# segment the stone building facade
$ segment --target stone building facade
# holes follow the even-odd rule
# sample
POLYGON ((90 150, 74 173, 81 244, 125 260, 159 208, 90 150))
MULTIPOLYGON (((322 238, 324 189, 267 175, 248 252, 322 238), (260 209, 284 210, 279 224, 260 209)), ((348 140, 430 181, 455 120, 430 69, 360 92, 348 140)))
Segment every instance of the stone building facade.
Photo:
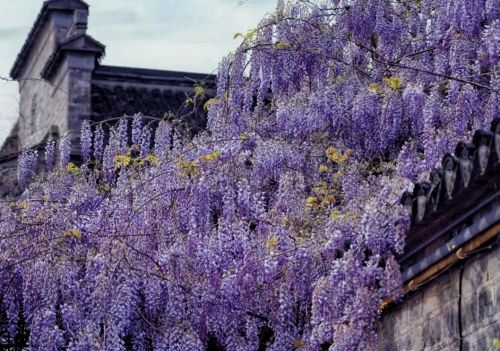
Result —
POLYGON ((379 327, 380 340, 378 350, 383 351, 492 351, 500 349, 496 344, 500 341, 500 306, 500 117, 492 122, 490 130, 477 130, 471 142, 459 142, 454 153, 445 155, 440 166, 431 173, 429 180, 415 184, 413 193, 405 193, 402 200, 412 215, 412 226, 408 234, 405 252, 398 260, 401 265, 405 294, 402 302, 390 304, 384 311, 379 327))
POLYGON ((459 263, 455 267, 441 275, 436 279, 406 296, 403 303, 390 309, 383 317, 381 324, 379 351, 436 351, 440 350, 449 351, 492 351, 497 350, 493 343, 495 339, 500 337, 500 249, 497 245, 494 249, 459 263), (462 336, 462 347, 460 342, 462 336))
MULTIPOLYGON (((402 302, 389 304, 378 327, 380 338, 379 351, 494 350, 493 340, 500 337, 500 250, 498 246, 500 227, 500 121, 496 120, 489 131, 478 131, 471 143, 459 143, 454 154, 445 156, 441 167, 433 172, 429 181, 416 184, 414 192, 403 197, 403 201, 412 213, 412 227, 409 233, 406 252, 400 259, 406 294, 402 302)), ((79 127, 83 120, 102 121, 109 118, 141 112, 146 116, 162 117, 169 112, 182 116, 184 101, 196 82, 203 82, 209 92, 214 90, 214 76, 201 74, 108 66, 100 64, 105 53, 105 46, 87 34, 88 5, 80 0, 49 0, 44 2, 35 22, 11 70, 11 77, 19 82, 20 102, 20 116, 9 137, 0 150, 0 198, 16 189, 16 155, 25 147, 38 145, 50 138, 55 138, 79 127)), ((196 131, 205 128, 205 119, 201 111, 185 116, 187 124, 196 131)))
MULTIPOLYGON (((20 101, 18 121, 0 150, 0 198, 15 187, 15 156, 24 148, 40 145, 50 138, 56 138, 72 130, 78 130, 83 120, 101 121, 109 118, 142 113, 146 116, 161 118, 170 112, 176 115, 183 115, 184 103, 188 94, 192 93, 194 84, 204 84, 208 95, 213 92, 215 85, 215 76, 195 73, 106 66, 101 64, 105 51, 105 46, 87 34, 87 21, 90 7, 82 0, 45 0, 43 5, 20 52, 10 72, 11 78, 19 82, 20 101)), ((205 125, 205 115, 198 110, 194 113, 185 114, 185 120, 189 127, 195 130, 203 129, 205 125)), ((75 139, 74 150, 76 156, 79 143, 75 139)))

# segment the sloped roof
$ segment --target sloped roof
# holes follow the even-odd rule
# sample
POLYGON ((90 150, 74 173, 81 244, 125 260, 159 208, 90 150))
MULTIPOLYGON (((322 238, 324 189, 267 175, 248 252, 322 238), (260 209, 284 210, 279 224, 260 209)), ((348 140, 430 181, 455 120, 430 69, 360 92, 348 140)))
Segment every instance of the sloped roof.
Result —
POLYGON ((95 80, 102 80, 118 82, 128 82, 154 84, 170 85, 178 87, 187 87, 192 88, 194 83, 204 82, 207 89, 215 89, 215 84, 216 76, 212 74, 197 73, 177 71, 163 70, 129 67, 115 66, 99 65, 96 69, 93 76, 95 80))
POLYGON ((47 19, 50 12, 58 10, 63 10, 72 11, 78 9, 88 9, 89 5, 81 0, 45 0, 41 9, 37 16, 37 17, 11 69, 10 74, 11 78, 16 79, 24 65, 27 56, 36 41, 41 30, 47 19))
POLYGON ((193 112, 192 106, 186 106, 185 102, 187 98, 186 94, 182 92, 170 90, 140 88, 132 86, 125 88, 119 85, 109 86, 102 86, 93 84, 91 94, 92 120, 97 121, 102 121, 110 118, 141 113, 146 116, 160 118, 171 112, 173 114, 177 116, 184 116, 183 120, 186 122, 188 127, 195 133, 206 128, 206 115, 202 109, 203 103, 201 102, 193 112))
POLYGON ((97 121, 102 121, 110 118, 141 113, 150 117, 163 118, 166 114, 171 113, 184 123, 194 134, 206 128, 206 113, 203 109, 204 102, 215 93, 215 76, 205 74, 123 67, 107 66, 99 66, 94 72, 91 90, 91 98, 92 120, 97 121), (206 97, 197 99, 194 104, 185 104, 189 94, 193 92, 193 85, 202 82, 206 88, 206 97))

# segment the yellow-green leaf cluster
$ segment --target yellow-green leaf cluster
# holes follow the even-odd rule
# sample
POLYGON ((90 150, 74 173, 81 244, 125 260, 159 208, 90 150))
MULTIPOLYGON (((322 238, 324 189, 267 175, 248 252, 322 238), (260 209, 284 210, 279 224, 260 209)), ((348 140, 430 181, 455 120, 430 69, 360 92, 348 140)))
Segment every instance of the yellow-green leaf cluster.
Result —
POLYGON ((341 212, 337 210, 333 210, 330 214, 330 219, 334 221, 338 221, 342 220, 349 221, 353 221, 359 218, 355 215, 349 212, 345 213, 341 213, 341 212))
POLYGON ((252 135, 249 133, 244 133, 242 134, 241 134, 239 138, 241 142, 248 140, 252 135))
POLYGON ((383 93, 384 90, 383 87, 376 83, 370 83, 368 89, 372 92, 379 94, 383 93))
POLYGON ((402 89, 404 82, 405 81, 401 78, 400 78, 392 76, 391 77, 387 77, 383 79, 383 86, 378 83, 374 82, 369 84, 368 89, 368 90, 377 94, 381 94, 385 92, 398 91, 402 89))
POLYGON ((295 348, 296 349, 300 349, 304 347, 305 345, 305 344, 302 340, 298 339, 294 339, 293 341, 293 345, 295 348))
POLYGON ((258 33, 258 29, 257 28, 253 28, 253 29, 248 30, 245 36, 245 40, 249 41, 253 40, 257 33, 258 33))
POLYGON ((196 97, 204 97, 205 95, 205 88, 200 84, 196 84, 194 87, 195 98, 196 97))
POLYGON ((75 238, 80 240, 82 238, 82 234, 81 231, 75 228, 70 228, 63 233, 63 238, 75 238))
POLYGON ((131 164, 132 158, 128 155, 118 155, 114 157, 113 161, 114 165, 114 169, 115 171, 127 166, 128 166, 131 164))
POLYGON ((213 152, 208 154, 200 157, 201 162, 202 161, 207 161, 205 162, 216 160, 220 158, 220 151, 215 151, 213 152))
POLYGON ((286 41, 280 41, 275 43, 275 47, 280 50, 287 48, 291 46, 290 42, 286 41))
POLYGON ((341 165, 345 163, 350 156, 352 156, 353 152, 351 149, 348 149, 344 152, 343 153, 339 151, 339 150, 332 146, 331 146, 327 148, 326 152, 325 152, 328 159, 333 162, 341 165))
POLYGON ((78 175, 80 172, 80 168, 73 163, 71 162, 69 162, 66 167, 66 171, 70 174, 74 176, 78 175))
POLYGON ((145 162, 147 162, 152 165, 156 166, 157 165, 159 161, 158 157, 153 154, 148 154, 150 155, 145 156, 142 161, 141 164, 145 162))
POLYGON ((397 77, 387 77, 389 78, 384 78, 383 81, 390 89, 396 91, 401 89, 403 85, 403 80, 397 77))
POLYGON ((187 160, 182 156, 181 155, 178 159, 178 165, 182 170, 183 171, 183 175, 190 177, 197 174, 198 172, 198 165, 195 161, 191 161, 187 160))
POLYGON ((500 338, 494 338, 493 341, 493 346, 497 347, 495 348, 500 348, 500 338))
POLYGON ((315 196, 311 196, 306 199, 306 208, 311 209, 318 209, 319 207, 319 201, 317 197, 315 196))
POLYGON ((29 209, 30 206, 29 203, 25 200, 21 201, 17 204, 17 207, 21 210, 25 210, 29 209))
POLYGON ((312 192, 316 195, 307 198, 306 203, 306 208, 313 209, 324 209, 328 208, 331 204, 335 203, 336 198, 335 197, 335 190, 329 186, 328 186, 327 182, 323 181, 318 185, 313 187, 312 192))
POLYGON ((273 236, 266 240, 266 252, 269 254, 271 254, 275 252, 277 247, 278 242, 278 238, 275 236, 273 236))
POLYGON ((207 111, 213 106, 214 106, 218 103, 218 99, 214 98, 210 98, 212 99, 207 100, 204 105, 204 109, 207 111))
POLYGON ((258 28, 254 28, 247 31, 246 34, 242 34, 241 32, 238 32, 234 34, 233 39, 243 38, 244 40, 249 41, 253 40, 255 36, 258 32, 258 28))

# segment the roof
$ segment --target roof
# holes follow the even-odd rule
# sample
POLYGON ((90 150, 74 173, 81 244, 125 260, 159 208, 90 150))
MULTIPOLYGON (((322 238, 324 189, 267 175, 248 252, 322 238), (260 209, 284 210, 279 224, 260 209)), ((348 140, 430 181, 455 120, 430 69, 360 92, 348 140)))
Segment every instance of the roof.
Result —
POLYGON ((429 180, 415 184, 413 192, 407 192, 402 196, 402 201, 405 206, 411 207, 412 215, 412 230, 415 231, 419 228, 426 227, 439 216, 445 213, 449 217, 452 210, 461 212, 481 198, 488 194, 490 190, 487 186, 496 184, 498 180, 496 176, 500 171, 500 117, 492 122, 490 130, 477 130, 474 134, 472 141, 468 142, 459 142, 455 148, 455 152, 446 154, 442 159, 441 166, 432 170, 429 180))
POLYGON ((95 80, 102 80, 118 82, 129 82, 153 84, 172 85, 179 87, 187 87, 192 88, 195 83, 204 82, 206 87, 210 89, 215 89, 216 76, 212 74, 197 73, 177 71, 160 70, 115 66, 99 65, 94 72, 93 76, 95 80))
POLYGON ((125 67, 105 66, 98 66, 93 75, 91 90, 91 98, 92 120, 99 121, 115 117, 140 113, 150 117, 162 118, 170 112, 175 116, 183 116, 181 119, 194 134, 206 128, 206 114, 203 109, 204 101, 215 93, 215 76, 206 74, 155 70, 125 67), (200 84, 201 81, 205 85, 207 97, 196 101, 194 110, 192 104, 186 105, 186 100, 192 91, 195 84, 200 84))
POLYGON ((88 4, 81 0, 45 0, 41 9, 23 45, 21 50, 18 54, 16 59, 10 72, 10 76, 14 79, 18 77, 20 72, 24 65, 26 58, 36 41, 40 32, 47 20, 49 14, 53 11, 72 11, 78 9, 88 9, 88 4))
POLYGON ((401 200, 411 213, 411 227, 408 233, 405 253, 400 258, 404 279, 409 279, 430 264, 454 251, 490 226, 500 222, 500 117, 492 121, 490 130, 477 130, 470 142, 461 141, 457 144, 454 152, 444 155, 440 166, 433 169, 428 180, 416 183, 412 192, 405 192, 401 200))

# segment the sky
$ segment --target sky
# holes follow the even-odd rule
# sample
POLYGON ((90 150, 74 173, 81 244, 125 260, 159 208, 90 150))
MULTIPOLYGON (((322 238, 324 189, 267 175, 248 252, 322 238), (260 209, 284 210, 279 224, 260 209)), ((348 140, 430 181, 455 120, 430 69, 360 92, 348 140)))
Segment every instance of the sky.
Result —
MULTIPOLYGON (((237 47, 239 41, 232 39, 235 33, 245 31, 256 26, 261 18, 275 8, 277 0, 85 0, 90 6, 88 33, 96 39, 106 45, 106 56, 101 63, 109 65, 137 67, 207 73, 214 73, 221 58, 237 47)), ((43 0, 20 0, 14 1, 0 0, 0 12, 2 16, 0 23, 0 77, 7 78, 14 62, 42 5, 43 0)), ((0 146, 18 117, 18 83, 0 80, 0 146)))

